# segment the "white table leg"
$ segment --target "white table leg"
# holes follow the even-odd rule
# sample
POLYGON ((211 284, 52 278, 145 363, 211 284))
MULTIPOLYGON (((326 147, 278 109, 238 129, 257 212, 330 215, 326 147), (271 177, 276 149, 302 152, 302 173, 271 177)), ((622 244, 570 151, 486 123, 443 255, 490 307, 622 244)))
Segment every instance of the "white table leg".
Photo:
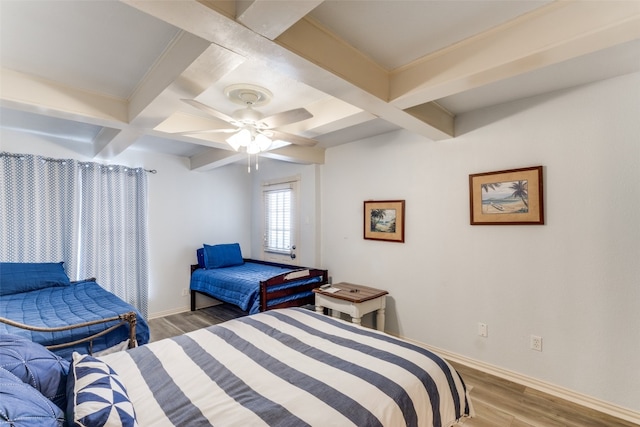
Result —
POLYGON ((324 307, 320 305, 316 305, 315 307, 315 311, 322 314, 324 313, 324 307))
POLYGON ((376 323, 376 329, 380 331, 384 331, 385 325, 385 309, 384 307, 377 310, 376 323))
POLYGON ((352 317, 352 323, 359 325, 361 325, 361 317, 352 317))

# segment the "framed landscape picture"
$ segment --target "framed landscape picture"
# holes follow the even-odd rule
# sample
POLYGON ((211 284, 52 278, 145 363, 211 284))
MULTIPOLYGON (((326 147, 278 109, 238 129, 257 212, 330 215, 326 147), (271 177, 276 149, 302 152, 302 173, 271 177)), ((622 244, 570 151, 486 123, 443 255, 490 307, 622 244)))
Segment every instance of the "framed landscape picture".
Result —
POLYGON ((375 240, 382 240, 396 242, 404 242, 404 216, 405 200, 391 200, 389 201, 364 201, 364 239, 375 240))
POLYGON ((533 167, 474 174, 469 175, 470 199, 470 225, 544 225, 543 192, 543 181, 542 166, 533 167))

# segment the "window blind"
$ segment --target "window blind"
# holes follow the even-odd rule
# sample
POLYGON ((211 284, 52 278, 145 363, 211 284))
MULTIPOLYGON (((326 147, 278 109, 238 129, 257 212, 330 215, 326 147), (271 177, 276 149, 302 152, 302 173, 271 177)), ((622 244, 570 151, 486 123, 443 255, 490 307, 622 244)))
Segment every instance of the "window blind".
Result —
POLYGON ((271 185, 266 185, 263 187, 264 207, 265 213, 264 218, 265 222, 264 231, 264 250, 268 252, 285 253, 289 253, 294 243, 295 235, 296 211, 296 192, 297 186, 295 181, 271 185))

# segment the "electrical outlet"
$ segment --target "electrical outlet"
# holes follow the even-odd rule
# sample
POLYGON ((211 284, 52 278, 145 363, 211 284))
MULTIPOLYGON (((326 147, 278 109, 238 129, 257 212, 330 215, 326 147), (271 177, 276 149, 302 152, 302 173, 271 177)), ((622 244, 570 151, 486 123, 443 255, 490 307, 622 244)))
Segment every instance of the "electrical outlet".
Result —
POLYGON ((530 348, 533 350, 540 351, 541 353, 542 349, 542 337, 533 335, 531 335, 530 338, 530 348))
POLYGON ((488 328, 487 324, 483 323, 479 322, 481 323, 478 323, 478 335, 482 337, 488 337, 488 328))
POLYGON ((183 288, 182 293, 183 298, 184 296, 188 296, 189 295, 189 291, 188 288, 183 288))

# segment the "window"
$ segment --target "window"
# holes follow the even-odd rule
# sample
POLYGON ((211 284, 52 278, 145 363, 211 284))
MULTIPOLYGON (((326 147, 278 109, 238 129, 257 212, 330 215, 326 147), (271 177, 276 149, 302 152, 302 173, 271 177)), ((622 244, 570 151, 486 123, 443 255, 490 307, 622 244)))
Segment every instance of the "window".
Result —
POLYGON ((295 179, 294 181, 264 184, 263 188, 264 224, 264 251, 268 252, 288 254, 295 244, 296 222, 297 224, 296 209, 296 204, 298 183, 295 179))

